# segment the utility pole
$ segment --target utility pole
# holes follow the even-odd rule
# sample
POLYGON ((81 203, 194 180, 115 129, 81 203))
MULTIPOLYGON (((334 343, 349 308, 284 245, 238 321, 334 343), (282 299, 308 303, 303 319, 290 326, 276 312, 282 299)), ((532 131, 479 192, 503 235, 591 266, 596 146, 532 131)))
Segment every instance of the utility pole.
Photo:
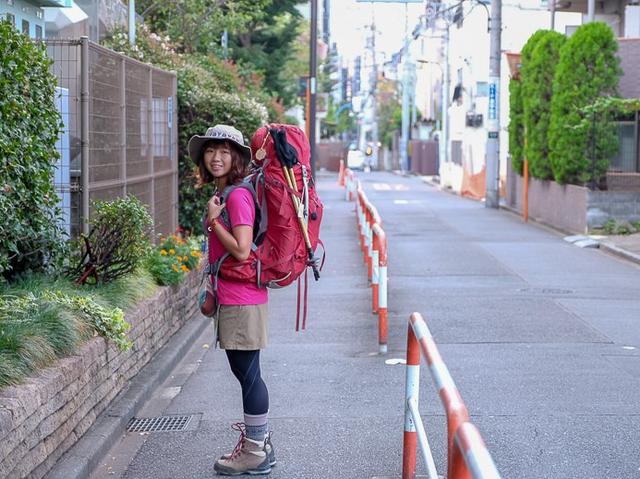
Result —
POLYGON ((372 158, 371 162, 374 168, 379 168, 378 157, 378 144, 379 140, 378 123, 377 98, 377 88, 378 72, 376 60, 376 38, 375 15, 374 6, 372 1, 372 23, 371 27, 372 37, 372 63, 373 63, 371 95, 372 95, 372 141, 373 145, 372 150, 372 158))
POLYGON ((135 8, 135 0, 129 0, 128 7, 128 35, 129 43, 133 46, 136 42, 136 26, 135 19, 136 21, 135 15, 136 17, 135 8))
POLYGON ((400 170, 404 172, 408 170, 408 149, 410 122, 410 102, 411 96, 410 92, 411 84, 411 66, 410 43, 408 28, 408 7, 405 3, 405 36, 403 66, 402 93, 402 120, 400 146, 400 170))
POLYGON ((311 160, 311 167, 312 175, 315 176, 316 168, 316 95, 317 59, 318 18, 318 0, 311 0, 311 18, 310 53, 310 70, 308 87, 310 92, 309 113, 309 136, 311 160))
POLYGON ((491 0, 490 36, 489 79, 489 100, 487 121, 488 129, 488 137, 486 147, 486 179, 485 208, 499 208, 499 169, 500 113, 499 109, 500 93, 501 31, 501 20, 502 0, 491 0))
MULTIPOLYGON (((449 24, 447 20, 445 28, 443 41, 444 57, 442 68, 442 73, 443 82, 441 92, 442 92, 441 105, 441 131, 439 140, 440 158, 439 172, 441 185, 443 183, 445 168, 448 168, 448 164, 449 122, 448 117, 449 95, 449 24)), ((447 178, 449 176, 447 172, 447 178)))

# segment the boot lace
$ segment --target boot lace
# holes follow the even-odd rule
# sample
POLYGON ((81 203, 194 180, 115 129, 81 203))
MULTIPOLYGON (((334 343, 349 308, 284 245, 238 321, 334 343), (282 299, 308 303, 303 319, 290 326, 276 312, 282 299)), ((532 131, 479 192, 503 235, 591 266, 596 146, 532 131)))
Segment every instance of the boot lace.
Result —
POLYGON ((240 455, 243 446, 245 442, 246 435, 245 428, 245 424, 241 422, 231 425, 232 429, 240 433, 240 437, 234 449, 230 455, 228 460, 232 460, 240 455))

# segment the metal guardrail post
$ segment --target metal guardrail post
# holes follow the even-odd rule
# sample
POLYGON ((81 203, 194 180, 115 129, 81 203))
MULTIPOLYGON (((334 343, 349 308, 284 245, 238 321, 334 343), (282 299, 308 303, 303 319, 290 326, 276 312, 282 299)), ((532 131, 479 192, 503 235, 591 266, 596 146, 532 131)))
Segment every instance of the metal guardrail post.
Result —
POLYGON ((420 347, 411 325, 409 323, 407 337, 407 351, 406 366, 404 430, 403 441, 403 456, 402 479, 415 479, 416 471, 417 437, 416 429, 411 411, 409 407, 409 401, 412 397, 417 403, 419 398, 420 347))
POLYGON ((463 472, 470 471, 469 477, 487 479, 500 479, 500 475, 490 454, 477 428, 469 422, 464 422, 457 430, 454 438, 455 450, 454 452, 462 458, 464 462, 460 461, 456 461, 457 466, 456 470, 451 471, 451 477, 465 477, 463 472), (458 469, 464 466, 465 471, 458 469))

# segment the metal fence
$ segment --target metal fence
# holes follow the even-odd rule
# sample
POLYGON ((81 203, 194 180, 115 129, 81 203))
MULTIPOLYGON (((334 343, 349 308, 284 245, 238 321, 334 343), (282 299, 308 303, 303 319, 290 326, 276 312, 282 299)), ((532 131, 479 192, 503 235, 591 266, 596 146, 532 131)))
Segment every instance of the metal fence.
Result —
POLYGON ((58 103, 64 126, 58 145, 61 157, 55 180, 68 230, 72 238, 88 230, 87 220, 91 219, 93 201, 132 195, 140 199, 147 207, 154 220, 155 233, 168 234, 177 228, 178 191, 176 75, 137 61, 82 38, 78 40, 46 40, 47 53, 53 60, 52 70, 58 80, 58 103))

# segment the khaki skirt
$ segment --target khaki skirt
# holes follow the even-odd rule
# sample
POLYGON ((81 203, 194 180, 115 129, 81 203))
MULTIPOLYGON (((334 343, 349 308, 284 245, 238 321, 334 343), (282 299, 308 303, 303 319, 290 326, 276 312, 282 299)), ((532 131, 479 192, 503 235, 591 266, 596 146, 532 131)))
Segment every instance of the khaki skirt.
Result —
POLYGON ((256 350, 265 348, 267 345, 268 327, 268 308, 266 303, 259 305, 220 305, 217 321, 217 335, 219 343, 221 349, 238 350, 256 350))

